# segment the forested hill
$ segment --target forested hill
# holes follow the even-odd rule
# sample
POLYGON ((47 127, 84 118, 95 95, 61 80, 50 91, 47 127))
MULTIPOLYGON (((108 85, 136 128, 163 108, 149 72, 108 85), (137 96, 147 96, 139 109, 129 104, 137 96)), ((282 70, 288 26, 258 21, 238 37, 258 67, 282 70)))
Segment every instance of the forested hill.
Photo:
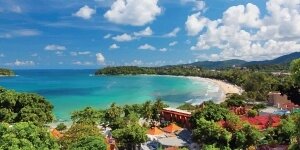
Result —
POLYGON ((282 56, 272 60, 258 61, 251 61, 249 62, 241 60, 236 59, 221 61, 207 61, 197 62, 190 64, 186 64, 205 68, 210 69, 218 69, 229 68, 234 66, 239 67, 244 67, 256 69, 267 69, 271 67, 272 68, 276 70, 284 70, 288 68, 290 62, 295 59, 300 58, 300 52, 297 52, 282 56))
POLYGON ((195 75, 200 73, 202 69, 194 66, 180 66, 152 67, 147 67, 127 66, 121 66, 119 67, 108 67, 101 69, 100 69, 95 72, 95 75, 129 75, 148 74, 167 75, 184 75, 182 76, 189 75, 195 75))
POLYGON ((13 70, 8 69, 0 68, 0 76, 12 76, 16 74, 12 71, 13 70))

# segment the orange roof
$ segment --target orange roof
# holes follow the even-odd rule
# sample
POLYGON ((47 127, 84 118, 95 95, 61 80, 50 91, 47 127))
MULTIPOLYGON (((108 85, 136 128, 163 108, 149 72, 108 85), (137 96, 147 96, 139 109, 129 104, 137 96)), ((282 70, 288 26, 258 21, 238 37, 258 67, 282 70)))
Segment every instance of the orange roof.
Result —
POLYGON ((165 133, 163 131, 156 127, 154 127, 150 129, 147 131, 147 134, 154 135, 159 135, 165 133))
POLYGON ((63 136, 62 135, 58 130, 54 129, 51 131, 51 135, 55 138, 59 138, 63 136))
POLYGON ((174 123, 171 123, 171 124, 164 128, 162 129, 167 132, 172 133, 176 131, 183 129, 182 128, 178 126, 174 123))

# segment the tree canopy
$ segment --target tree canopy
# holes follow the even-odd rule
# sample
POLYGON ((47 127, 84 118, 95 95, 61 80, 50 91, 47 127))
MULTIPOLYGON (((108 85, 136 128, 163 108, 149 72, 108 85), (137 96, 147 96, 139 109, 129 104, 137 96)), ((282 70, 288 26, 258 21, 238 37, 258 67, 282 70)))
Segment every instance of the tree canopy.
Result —
POLYGON ((76 111, 72 113, 71 118, 72 119, 74 123, 80 123, 95 125, 99 123, 100 123, 100 120, 101 122, 104 115, 104 112, 101 110, 97 110, 90 107, 86 107, 85 109, 80 111, 76 111))
POLYGON ((0 75, 8 76, 12 76, 16 74, 12 71, 13 70, 2 68, 0 68, 0 75))
POLYGON ((107 150, 107 146, 103 137, 95 136, 86 136, 88 137, 84 137, 80 139, 74 143, 69 146, 69 149, 72 150, 107 150))
POLYGON ((113 136, 117 139, 117 144, 118 142, 119 147, 130 149, 135 149, 136 146, 142 143, 146 142, 147 138, 146 133, 146 129, 142 127, 138 124, 131 124, 125 127, 126 128, 117 129, 112 132, 113 136))
MULTIPOLYGON (((60 139, 60 143, 62 147, 62 149, 69 149, 71 145, 77 142, 82 140, 82 138, 89 137, 89 136, 96 137, 100 137, 101 139, 102 135, 101 136, 100 131, 96 126, 88 124, 79 124, 75 123, 65 132, 63 137, 60 139)), ((81 142, 77 143, 80 144, 81 142)))
POLYGON ((4 123, 0 123, 0 149, 24 150, 37 150, 41 149, 46 150, 58 150, 59 146, 57 142, 54 138, 52 138, 49 131, 45 128, 39 127, 33 124, 34 123, 24 122, 20 122, 13 125, 11 125, 4 123))
POLYGON ((1 88, 0 91, 0 122, 14 123, 17 122, 32 122, 40 124, 51 122, 54 118, 52 112, 53 107, 45 98, 41 96, 36 94, 26 93, 19 93, 12 90, 8 90, 1 88))

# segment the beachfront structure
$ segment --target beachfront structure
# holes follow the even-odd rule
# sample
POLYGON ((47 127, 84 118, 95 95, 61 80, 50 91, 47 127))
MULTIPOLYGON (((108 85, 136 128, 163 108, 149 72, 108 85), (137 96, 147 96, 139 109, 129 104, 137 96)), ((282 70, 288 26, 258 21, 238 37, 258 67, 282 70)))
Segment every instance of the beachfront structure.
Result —
POLYGON ((165 121, 175 122, 179 124, 180 125, 181 125, 186 128, 190 128, 191 126, 189 120, 191 116, 191 112, 186 111, 178 109, 172 108, 165 108, 161 111, 160 116, 160 118, 162 122, 165 121))
POLYGON ((272 106, 274 106, 280 108, 283 104, 287 103, 291 103, 290 99, 289 101, 287 95, 283 95, 279 92, 270 92, 268 95, 268 104, 272 106))
POLYGON ((274 106, 280 109, 292 111, 293 109, 300 108, 300 107, 289 100, 288 99, 287 95, 283 95, 279 92, 270 92, 268 95, 268 104, 272 106, 274 106))

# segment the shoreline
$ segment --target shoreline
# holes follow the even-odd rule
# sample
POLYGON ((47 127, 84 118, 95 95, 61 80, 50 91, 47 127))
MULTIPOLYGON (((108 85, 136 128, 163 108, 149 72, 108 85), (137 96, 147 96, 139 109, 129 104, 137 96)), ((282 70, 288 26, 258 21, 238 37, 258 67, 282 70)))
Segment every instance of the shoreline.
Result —
POLYGON ((195 76, 185 76, 167 75, 151 75, 143 74, 141 75, 148 76, 161 76, 174 77, 185 78, 196 81, 197 82, 209 82, 218 86, 220 89, 222 93, 222 95, 219 100, 215 102, 217 103, 220 103, 225 101, 228 94, 237 94, 241 95, 244 90, 240 87, 224 81, 210 78, 207 78, 195 76))
POLYGON ((227 97, 228 94, 240 94, 238 95, 242 94, 243 90, 242 88, 236 85, 234 85, 230 83, 220 80, 208 78, 199 77, 189 76, 186 78, 189 78, 196 81, 201 81, 205 80, 214 84, 218 86, 222 92, 222 96, 220 98, 216 103, 220 103, 225 101, 227 97))

